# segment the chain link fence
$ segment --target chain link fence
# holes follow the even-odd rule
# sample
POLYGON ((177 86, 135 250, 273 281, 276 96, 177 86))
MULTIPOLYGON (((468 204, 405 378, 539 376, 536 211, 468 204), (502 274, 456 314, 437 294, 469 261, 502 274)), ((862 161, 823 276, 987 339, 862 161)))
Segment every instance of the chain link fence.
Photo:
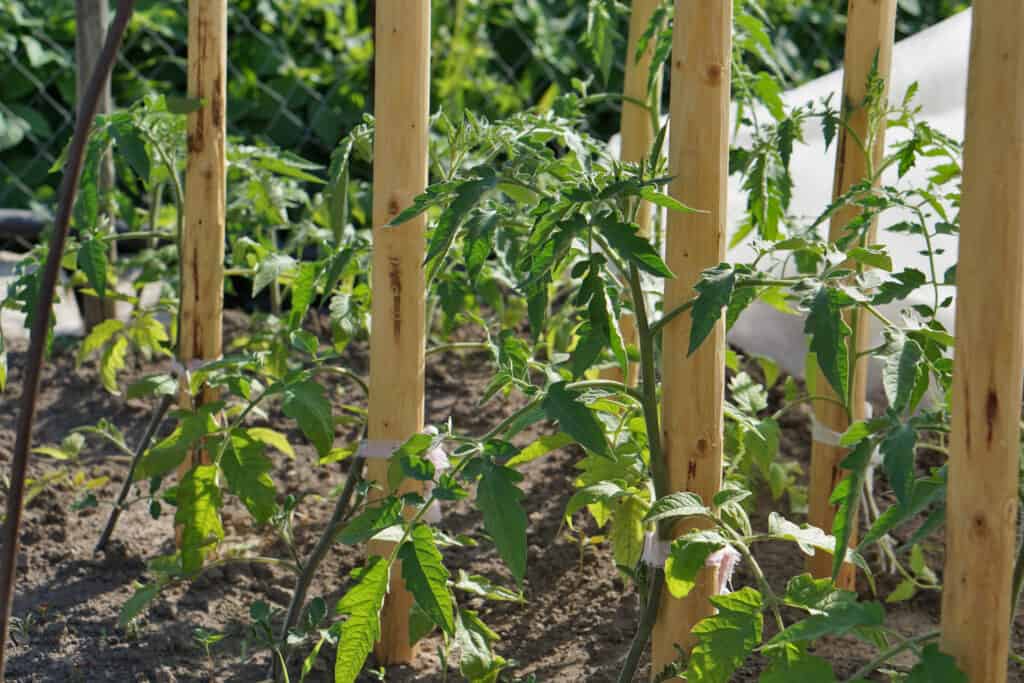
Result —
MULTIPOLYGON (((335 143, 372 109, 372 4, 370 0, 233 0, 229 5, 229 135, 248 143, 259 139, 326 165, 335 143)), ((586 28, 587 3, 558 0, 459 0, 434 4, 434 107, 452 112, 467 108, 490 118, 508 115, 572 87, 573 78, 588 79, 587 56, 580 39, 586 28)), ((51 201, 60 175, 49 172, 71 134, 75 115, 75 0, 0 0, 0 208, 46 207, 51 201)), ((182 95, 186 92, 187 6, 184 0, 140 0, 111 80, 115 107, 129 106, 149 92, 182 95)), ((617 126, 617 105, 609 102, 597 109, 592 126, 609 135, 617 126)), ((609 88, 620 87, 625 51, 620 49, 609 88)))

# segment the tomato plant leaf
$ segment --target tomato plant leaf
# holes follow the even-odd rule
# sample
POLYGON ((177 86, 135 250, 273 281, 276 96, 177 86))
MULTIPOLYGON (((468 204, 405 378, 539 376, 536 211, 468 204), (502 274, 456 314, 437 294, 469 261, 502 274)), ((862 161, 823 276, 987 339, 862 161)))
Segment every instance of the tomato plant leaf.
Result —
POLYGON ((955 659, 951 656, 941 652, 936 644, 932 643, 924 647, 920 661, 911 671, 905 683, 967 683, 968 678, 957 666, 955 659))
POLYGON ((509 467, 516 467, 533 461, 553 451, 575 442, 574 438, 563 432, 552 435, 543 435, 523 449, 504 464, 509 467))
POLYGON ((709 515, 711 510, 703 504, 699 496, 690 492, 676 492, 656 500, 650 507, 644 519, 645 522, 657 522, 663 520, 709 515))
POLYGON ((103 241, 98 239, 89 239, 80 245, 77 256, 77 265, 84 273, 90 286, 94 289, 98 297, 102 298, 106 296, 108 262, 107 257, 107 248, 103 241))
POLYGON ((814 354, 822 373, 839 396, 846 397, 848 393, 849 369, 848 351, 845 337, 850 334, 850 329, 843 319, 838 301, 840 294, 835 290, 822 285, 817 291, 810 303, 810 310, 805 325, 805 333, 811 335, 810 351, 814 354))
POLYGON ((221 491, 217 484, 217 468, 213 465, 199 465, 188 471, 177 488, 176 495, 177 510, 175 514, 175 523, 182 526, 181 543, 181 558, 183 571, 187 574, 195 573, 201 568, 206 554, 225 536, 219 513, 222 503, 221 491))
POLYGON ((293 269, 296 265, 295 259, 283 253, 275 252, 270 254, 261 262, 253 279, 252 292, 252 296, 254 297, 267 286, 275 282, 285 273, 293 269))
POLYGON ((610 457, 611 453, 603 429, 591 410, 577 399, 575 395, 566 389, 566 383, 560 382, 550 386, 541 406, 548 418, 559 423, 561 430, 574 438, 580 445, 597 454, 610 457))
MULTIPOLYGON (((863 483, 871 456, 873 446, 871 440, 867 439, 860 442, 842 463, 842 467, 850 472, 836 487, 829 501, 837 506, 832 528, 836 547, 843 548, 848 545, 850 536, 857 522, 857 515, 860 508, 860 497, 863 483)), ((844 558, 839 554, 833 554, 833 578, 838 577, 844 558)), ((847 552, 847 561, 852 553, 847 552)))
POLYGON ((708 557, 714 552, 728 545, 727 540, 715 531, 693 531, 673 540, 665 566, 666 585, 673 596, 680 599, 686 597, 695 586, 698 574, 703 568, 708 557))
POLYGON ((292 460, 296 457, 294 450, 288 441, 285 435, 272 429, 263 427, 252 427, 244 430, 248 438, 262 443, 272 447, 284 454, 292 460))
POLYGON ((127 600, 120 610, 118 618, 118 627, 125 628, 141 614, 148 604, 154 600, 159 594, 161 586, 158 582, 152 581, 145 584, 135 584, 135 590, 131 597, 127 600))
POLYGON ((383 500, 380 504, 368 508, 353 518, 339 533, 336 540, 348 545, 356 545, 365 541, 384 529, 391 527, 400 522, 402 518, 402 503, 399 498, 392 496, 383 500))
POLYGON ((178 467, 192 448, 205 436, 213 430, 211 411, 218 405, 206 404, 199 412, 184 415, 173 432, 151 448, 144 454, 135 471, 135 480, 137 481, 164 475, 178 467))
POLYGON ((765 652, 768 656, 771 662, 768 668, 761 676, 758 683, 790 683, 794 681, 806 681, 816 683, 835 683, 836 679, 832 666, 826 660, 808 653, 806 649, 793 643, 787 643, 779 647, 767 648, 765 652))
POLYGON ((449 573, 444 566, 442 556, 436 547, 430 527, 424 524, 417 524, 413 529, 409 540, 399 550, 398 557, 401 561, 401 572, 407 588, 413 595, 418 605, 446 634, 453 635, 455 631, 454 616, 454 603, 447 585, 449 573))
POLYGON ((763 624, 762 598, 759 592, 746 586, 738 591, 724 595, 711 597, 710 600, 719 611, 716 615, 703 619, 693 627, 692 632, 697 641, 690 655, 685 676, 686 680, 707 683, 729 683, 734 673, 743 663, 746 658, 761 641, 763 624))
POLYGON ((883 372, 883 384, 887 398, 892 409, 900 413, 908 407, 917 381, 919 365, 923 356, 923 350, 919 344, 912 339, 906 339, 898 353, 887 357, 883 372))
POLYGON ((289 325, 293 330, 300 327, 314 298, 316 282, 320 269, 319 264, 312 262, 303 262, 298 268, 291 289, 291 310, 289 314, 289 325))
POLYGON ((646 504, 635 495, 623 497, 616 501, 612 520, 611 539, 614 560, 616 565, 630 569, 634 568, 639 561, 643 550, 644 538, 644 525, 643 521, 646 510, 646 504))
POLYGON ((527 550, 526 541, 527 518, 521 504, 523 493, 516 485, 524 477, 516 471, 500 465, 489 464, 484 468, 477 490, 477 503, 483 515, 484 527, 493 539, 500 555, 516 580, 521 585, 526 573, 527 550))
POLYGON ((262 524, 268 521, 277 509, 275 485, 269 474, 273 463, 264 453, 265 446, 262 442, 251 440, 241 430, 231 437, 220 463, 230 491, 240 499, 258 523, 262 524))
POLYGON ((882 626, 885 616, 882 604, 875 602, 859 602, 852 600, 843 600, 831 604, 821 613, 812 615, 790 626, 772 638, 770 644, 805 642, 813 641, 825 636, 842 636, 856 628, 882 626))
POLYGON ((690 311, 692 317, 688 354, 692 355, 711 332, 722 316, 723 308, 728 306, 733 293, 736 278, 734 269, 730 264, 722 263, 703 272, 700 281, 694 286, 698 294, 690 311))
POLYGON ((388 588, 390 566, 383 557, 375 556, 368 559, 366 566, 355 573, 356 584, 338 601, 336 611, 348 618, 341 624, 335 666, 335 680, 339 683, 355 683, 369 654, 381 635, 380 614, 388 588))
POLYGON ((101 381, 105 389, 115 395, 119 393, 116 378, 117 372, 125 367, 128 339, 123 336, 119 336, 110 345, 105 348, 100 360, 100 373, 101 381))
POLYGON ((916 430, 909 424, 904 424, 888 433, 879 446, 883 459, 883 467, 890 484, 900 505, 905 506, 910 505, 914 476, 914 469, 916 438, 916 430))
POLYGON ((495 683, 501 670, 506 664, 505 660, 492 652, 491 644, 499 639, 499 636, 480 619, 475 611, 460 609, 456 621, 455 643, 460 653, 460 671, 467 680, 485 683, 495 683))
POLYGON ((610 246, 620 257, 633 264, 639 269, 657 277, 674 279, 674 275, 650 242, 638 234, 638 226, 612 220, 602 220, 596 224, 600 232, 605 238, 610 246))
POLYGON ((320 456, 325 456, 330 450, 335 435, 330 402, 326 398, 322 386, 310 380, 305 380, 286 387, 282 403, 282 410, 288 417, 295 419, 304 435, 312 442, 320 456))

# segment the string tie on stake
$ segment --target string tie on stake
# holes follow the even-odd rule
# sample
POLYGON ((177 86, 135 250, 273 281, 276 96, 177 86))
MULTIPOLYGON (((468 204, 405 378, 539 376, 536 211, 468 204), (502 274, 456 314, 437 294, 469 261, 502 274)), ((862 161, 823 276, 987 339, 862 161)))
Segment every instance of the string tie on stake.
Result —
POLYGON ((741 559, 740 553, 731 546, 728 545, 708 555, 704 567, 717 569, 716 578, 715 595, 723 595, 731 591, 731 580, 736 567, 741 559))
MULTIPOLYGON (((813 442, 835 447, 840 447, 842 434, 833 430, 817 420, 816 417, 812 411, 811 418, 811 437, 813 442)), ((876 467, 881 464, 881 455, 877 446, 872 453, 869 466, 871 472, 876 467)), ((870 420, 873 416, 873 408, 872 403, 865 401, 865 417, 870 420)))
POLYGON ((654 530, 645 533, 641 562, 654 569, 664 568, 671 546, 671 541, 665 540, 661 538, 658 532, 654 530))
MULTIPOLYGON (((371 440, 367 439, 360 442, 356 455, 368 460, 388 460, 406 442, 399 440, 371 440)), ((432 464, 435 470, 434 479, 424 483, 424 498, 430 497, 438 479, 444 471, 450 469, 450 463, 447 452, 436 442, 423 454, 423 458, 432 464)), ((440 524, 442 517, 440 501, 434 501, 424 515, 423 519, 432 524, 440 524)), ((435 438, 440 434, 435 426, 427 426, 422 433, 435 438)))

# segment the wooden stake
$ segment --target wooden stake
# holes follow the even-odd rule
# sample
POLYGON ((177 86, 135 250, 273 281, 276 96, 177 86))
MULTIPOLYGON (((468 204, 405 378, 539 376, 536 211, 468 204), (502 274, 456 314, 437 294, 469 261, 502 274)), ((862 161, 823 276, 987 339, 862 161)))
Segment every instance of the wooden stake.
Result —
MULTIPOLYGON (((107 0, 76 0, 75 7, 76 30, 75 37, 77 89, 78 99, 85 92, 103 46, 109 21, 109 9, 107 0)), ((87 331, 115 315, 115 300, 108 297, 102 298, 86 295, 82 297, 84 322, 87 331)), ((106 197, 114 185, 114 166, 112 154, 108 153, 101 162, 99 179, 101 196, 106 197)), ((105 82, 99 103, 98 114, 108 114, 113 111, 110 79, 105 82)), ((116 256, 116 242, 111 241, 109 257, 113 260, 116 256)))
POLYGON ((975 3, 972 28, 965 136, 953 385, 941 648, 955 657, 969 680, 984 683, 1006 681, 1012 603, 1010 592, 1017 517, 1018 460, 1022 382, 1022 312, 1024 281, 1024 122, 1024 47, 1019 40, 1024 30, 1024 5, 1017 0, 990 0, 975 3))
MULTIPOLYGON (((425 215, 394 228, 386 225, 424 191, 428 178, 428 161, 430 73, 430 3, 426 0, 378 0, 376 7, 374 194, 371 355, 368 439, 404 441, 423 429, 424 405, 425 313, 425 215)), ((415 652, 409 641, 409 615, 413 600, 400 579, 400 568, 392 569, 391 585, 382 614, 382 637, 374 652, 382 664, 411 662, 415 652)), ((387 460, 369 460, 368 478, 387 488, 387 460)), ((392 544, 372 543, 369 552, 380 555, 390 552, 392 544)))
MULTIPOLYGON (((667 229, 667 263, 677 278, 665 282, 665 311, 691 299, 702 271, 725 260, 731 58, 732 1, 720 0, 676 0, 671 83, 670 194, 684 203, 708 213, 669 213, 667 229)), ((662 440, 670 491, 694 491, 708 504, 720 488, 722 472, 725 329, 721 320, 698 350, 688 357, 691 317, 682 314, 663 331, 663 413, 662 440)), ((652 675, 656 675, 677 657, 675 646, 692 647, 691 627, 714 611, 708 600, 716 580, 712 570, 704 570, 691 594, 680 602, 664 592, 652 639, 652 675)), ((681 533, 693 527, 680 525, 675 532, 681 533)))
MULTIPOLYGON (((225 116, 227 49, 227 0, 190 0, 188 10, 188 97, 203 100, 200 108, 188 115, 187 160, 185 187, 185 218, 180 248, 181 302, 178 337, 179 358, 185 366, 196 360, 216 360, 222 354, 222 328, 226 197, 225 116)), ((193 409, 193 399, 184 383, 181 392, 182 408, 193 409)), ((198 402, 217 400, 216 392, 204 390, 198 402)), ((186 470, 197 461, 194 456, 182 466, 186 470)))
MULTIPOLYGON (((842 118, 846 123, 838 136, 833 198, 842 195, 854 185, 865 180, 884 155, 884 129, 879 130, 869 157, 862 144, 868 139, 869 111, 864 105, 869 76, 873 68, 887 84, 890 76, 897 0, 849 0, 845 50, 842 118)), ((811 458, 808 518, 811 524, 830 531, 836 510, 829 502, 832 492, 843 476, 840 464, 849 452, 835 445, 813 441, 811 458)), ((865 356, 856 363, 851 384, 850 411, 831 401, 819 401, 814 403, 815 419, 823 426, 841 435, 853 421, 866 418, 866 392, 868 360, 865 356)), ((847 207, 835 213, 830 222, 830 239, 834 241, 844 236, 850 223, 860 212, 854 208, 847 207)), ((851 342, 851 357, 855 357, 853 351, 868 348, 870 327, 866 318, 862 324, 854 313, 845 319, 856 332, 851 342)), ((807 563, 808 570, 816 577, 830 577, 832 573, 832 556, 819 550, 807 563)), ((853 565, 844 564, 836 584, 851 591, 856 584, 853 565)), ((841 401, 819 370, 815 385, 817 394, 841 401)), ((866 243, 874 243, 877 227, 873 221, 867 230, 866 243)), ((856 545, 858 533, 856 525, 851 529, 850 545, 856 545)), ((887 106, 887 86, 879 106, 887 106)))
MULTIPOLYGON (((652 87, 648 88, 649 75, 656 41, 651 40, 638 61, 635 57, 638 45, 661 0, 633 0, 630 21, 625 71, 624 94, 627 99, 623 101, 622 108, 620 157, 622 161, 638 163, 649 155, 656 134, 652 112, 638 105, 634 101, 643 101, 660 111, 662 77, 659 73, 652 87)), ((620 327, 624 342, 630 346, 637 346, 637 332, 633 315, 625 314, 620 319, 620 327)), ((638 206, 637 221, 642 235, 649 235, 653 213, 651 203, 644 201, 638 206)), ((628 367, 628 385, 636 386, 640 367, 634 363, 628 367)), ((602 377, 623 382, 621 370, 617 368, 610 368, 602 373, 602 377)))

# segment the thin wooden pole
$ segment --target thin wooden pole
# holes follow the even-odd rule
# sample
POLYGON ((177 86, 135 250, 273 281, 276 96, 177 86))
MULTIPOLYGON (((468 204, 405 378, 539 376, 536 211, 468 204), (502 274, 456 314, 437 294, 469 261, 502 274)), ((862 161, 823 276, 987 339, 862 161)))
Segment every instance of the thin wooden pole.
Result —
MULTIPOLYGON (((661 0, 634 0, 632 4, 626 58, 624 89, 625 100, 622 105, 620 157, 622 161, 639 163, 649 155, 656 134, 653 113, 635 102, 646 102, 660 114, 662 76, 660 72, 651 87, 648 87, 650 70, 655 48, 656 40, 651 40, 638 60, 636 54, 641 38, 651 22, 661 0)), ((628 313, 620 318, 620 327, 624 342, 629 346, 637 346, 637 332, 634 317, 628 313)), ((643 201, 639 204, 636 220, 642 235, 649 236, 653 212, 650 202, 643 201)), ((632 362, 628 369, 628 385, 635 386, 638 380, 639 366, 632 362)), ((603 377, 619 381, 623 380, 620 368, 610 368, 602 373, 603 377)))
MULTIPOLYGON (((673 180, 668 189, 673 197, 706 213, 669 213, 667 229, 667 263, 677 278, 665 282, 665 310, 670 310, 691 298, 702 271, 725 259, 731 57, 732 2, 721 0, 676 0, 671 83, 669 163, 673 180)), ((698 350, 688 358, 690 318, 684 314, 668 325, 663 334, 663 413, 662 440, 670 491, 693 491, 709 502, 720 488, 722 475, 725 330, 721 320, 698 350)), ((652 675, 656 675, 677 657, 676 644, 688 649, 693 644, 691 628, 714 610, 708 600, 716 580, 713 570, 703 570, 692 593, 680 602, 664 592, 652 639, 652 675)), ((679 525, 677 533, 693 528, 679 525)))
MULTIPOLYGON (((368 436, 371 441, 402 441, 423 430, 424 409, 425 309, 425 277, 423 266, 426 221, 423 216, 393 229, 386 225, 424 191, 428 178, 429 101, 430 93, 430 3, 426 0, 378 0, 376 8, 375 84, 374 205, 370 387, 368 436)), ((400 571, 395 567, 382 615, 382 636, 374 652, 382 664, 410 662, 416 650, 409 642, 409 615, 413 600, 400 579, 400 571)), ((386 487, 388 461, 375 458, 368 463, 368 478, 386 487)), ((369 550, 375 555, 390 552, 391 544, 374 543, 369 550)))
MULTIPOLYGON (((79 99, 85 92, 104 43, 109 22, 109 8, 107 0, 76 0, 76 30, 75 34, 77 91, 79 99)), ((85 296, 83 300, 83 316, 87 331, 105 320, 114 316, 114 299, 85 296)), ((107 197, 114 184, 114 166, 112 154, 108 154, 103 157, 99 174, 101 196, 107 197)), ((110 79, 105 82, 99 105, 98 114, 110 114, 113 110, 110 79)), ((111 241, 109 258, 116 259, 116 241, 111 241)))
POLYGON ((1024 100, 1024 5, 1017 0, 983 0, 974 4, 966 114, 953 385, 941 648, 955 657, 971 682, 1006 682, 1011 615, 1011 583, 1017 514, 1019 445, 1022 380, 1022 306, 1024 302, 1024 100))
MULTIPOLYGON (((833 194, 834 198, 844 194, 854 185, 867 179, 884 155, 884 128, 878 130, 871 150, 863 149, 869 137, 869 110, 864 105, 869 77, 873 68, 877 69, 878 76, 887 83, 890 77, 897 0, 849 0, 845 50, 842 118, 846 125, 839 132, 833 194)), ((828 502, 832 492, 843 476, 840 464, 848 452, 830 439, 828 443, 812 441, 808 517, 810 524, 831 530, 836 508, 828 502)), ((865 356, 856 363, 851 384, 848 413, 844 406, 830 401, 819 401, 814 404, 815 420, 827 429, 840 434, 848 428, 850 422, 866 418, 866 392, 868 360, 865 356)), ((854 314, 847 317, 847 323, 855 330, 850 351, 868 348, 870 327, 867 320, 854 314)), ((846 235, 848 224, 860 213, 854 207, 846 207, 831 217, 830 239, 834 241, 846 235)), ((807 563, 808 570, 816 577, 832 576, 832 556, 819 550, 807 563)), ((852 565, 844 564, 837 581, 838 586, 849 589, 854 588, 856 575, 852 565)), ((819 370, 815 384, 818 394, 840 400, 819 370)), ((866 242, 874 243, 877 226, 874 220, 867 230, 866 242)), ((851 545, 856 545, 857 529, 854 525, 849 541, 851 545)), ((886 86, 880 106, 885 106, 888 90, 886 86)))
MULTIPOLYGON (((222 330, 226 194, 226 161, 225 152, 226 126, 227 0, 190 0, 188 8, 188 95, 202 101, 202 106, 188 115, 185 217, 180 247, 181 271, 181 297, 178 339, 179 360, 187 367, 190 363, 218 359, 222 352, 222 330)), ((181 398, 183 408, 193 409, 194 400, 183 383, 181 398)), ((207 388, 198 399, 200 403, 215 400, 217 395, 207 388)))

